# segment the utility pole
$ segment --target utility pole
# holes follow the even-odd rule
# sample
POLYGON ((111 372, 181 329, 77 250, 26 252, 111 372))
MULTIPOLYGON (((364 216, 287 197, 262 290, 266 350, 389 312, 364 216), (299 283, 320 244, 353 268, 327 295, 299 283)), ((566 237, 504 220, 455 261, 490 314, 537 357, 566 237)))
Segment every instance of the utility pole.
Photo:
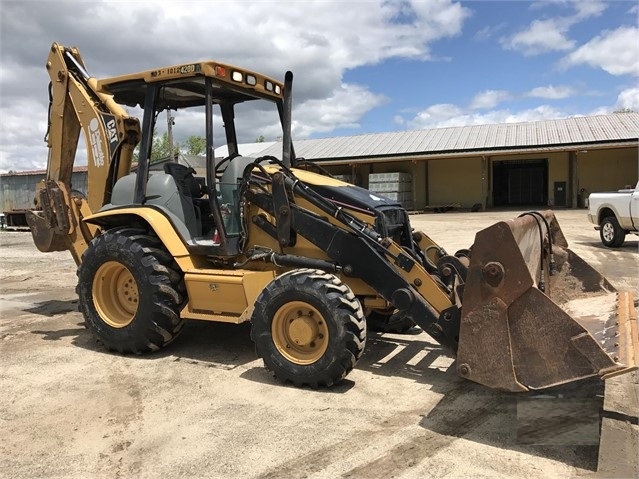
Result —
POLYGON ((171 114, 171 110, 167 108, 167 129, 169 148, 169 155, 170 161, 174 161, 174 155, 173 140, 172 127, 174 124, 174 118, 171 114))

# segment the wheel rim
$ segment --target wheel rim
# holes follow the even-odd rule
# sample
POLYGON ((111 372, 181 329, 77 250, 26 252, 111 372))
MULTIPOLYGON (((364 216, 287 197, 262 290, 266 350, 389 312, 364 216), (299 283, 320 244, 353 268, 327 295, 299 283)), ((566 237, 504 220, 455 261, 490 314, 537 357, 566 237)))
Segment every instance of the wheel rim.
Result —
POLYGON ((115 328, 123 328, 130 324, 133 320, 138 307, 138 289, 136 281, 130 271, 123 265, 115 261, 109 261, 100 266, 94 277, 92 291, 95 306, 101 318, 109 325, 115 328))
POLYGON ((272 335, 274 343, 279 352, 288 360, 300 365, 312 364, 321 358, 327 350, 329 338, 328 328, 323 316, 317 309, 304 302, 294 301, 285 304, 278 309, 273 318, 272 325, 272 335))
POLYGON ((606 222, 602 227, 602 235, 605 240, 609 242, 613 240, 614 238, 614 228, 612 224, 608 222, 606 222))

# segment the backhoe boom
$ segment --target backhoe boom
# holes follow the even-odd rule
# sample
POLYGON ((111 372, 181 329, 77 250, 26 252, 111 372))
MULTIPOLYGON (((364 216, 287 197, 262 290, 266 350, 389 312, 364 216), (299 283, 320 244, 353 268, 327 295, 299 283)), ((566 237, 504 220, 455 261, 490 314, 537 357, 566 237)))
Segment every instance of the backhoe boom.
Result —
POLYGON ((98 89, 96 80, 88 75, 79 52, 76 48, 67 48, 54 43, 51 48, 46 65, 51 79, 48 129, 45 139, 49 148, 46 179, 38 186, 35 199, 36 211, 28 212, 27 217, 36 246, 43 252, 69 249, 78 265, 87 244, 96 234, 96 228, 82 223, 82 218, 96 211, 110 201, 111 190, 116 181, 130 171, 132 155, 139 138, 139 123, 137 118, 131 117, 113 100, 112 96, 98 89), (86 198, 72 196, 71 176, 75 162, 80 131, 84 133, 86 148, 89 185, 86 198))

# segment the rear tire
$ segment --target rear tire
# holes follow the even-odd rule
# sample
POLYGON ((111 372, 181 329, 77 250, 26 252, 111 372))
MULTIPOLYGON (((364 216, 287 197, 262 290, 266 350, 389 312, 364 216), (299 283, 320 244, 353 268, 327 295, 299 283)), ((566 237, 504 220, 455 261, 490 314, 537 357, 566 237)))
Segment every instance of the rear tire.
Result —
POLYGON ((620 247, 624 243, 626 234, 625 230, 622 229, 615 216, 608 216, 603 219, 600 225, 600 237, 603 245, 607 247, 614 248, 620 247))
POLYGON ((366 337, 366 326, 361 306, 349 287, 334 276, 319 270, 299 269, 284 274, 276 278, 267 285, 256 300, 252 319, 251 339, 255 342, 257 354, 263 359, 266 368, 273 372, 276 377, 285 382, 290 382, 299 387, 307 385, 313 388, 328 387, 338 382, 350 372, 363 353, 366 337))
POLYGON ((78 284, 79 308, 83 315, 87 329, 109 350, 116 350, 123 354, 132 353, 138 354, 156 351, 170 343, 180 332, 184 323, 179 314, 184 301, 183 293, 185 289, 182 275, 172 257, 157 238, 142 230, 130 228, 114 228, 92 240, 84 254, 78 272, 78 284))

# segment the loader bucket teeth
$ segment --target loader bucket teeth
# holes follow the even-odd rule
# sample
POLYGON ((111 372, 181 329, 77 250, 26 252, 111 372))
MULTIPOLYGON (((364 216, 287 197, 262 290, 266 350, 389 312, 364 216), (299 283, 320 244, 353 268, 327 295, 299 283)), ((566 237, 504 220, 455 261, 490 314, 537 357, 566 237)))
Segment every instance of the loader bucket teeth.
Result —
POLYGON ((510 391, 520 391, 540 389, 594 376, 607 377, 637 369, 639 347, 637 339, 637 321, 631 292, 618 294, 605 278, 569 249, 553 212, 531 214, 496 224, 479 232, 475 239, 464 293, 456 367, 461 376, 493 388, 510 391), (550 258, 556 261, 556 274, 550 275, 550 258))

